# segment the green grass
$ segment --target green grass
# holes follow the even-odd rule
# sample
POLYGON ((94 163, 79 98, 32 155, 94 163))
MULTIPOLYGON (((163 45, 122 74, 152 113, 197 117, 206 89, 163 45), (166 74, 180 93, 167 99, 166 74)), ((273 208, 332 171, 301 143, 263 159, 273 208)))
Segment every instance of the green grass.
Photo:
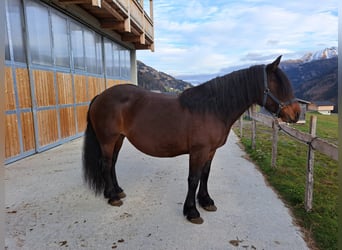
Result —
MULTIPOLYGON (((260 168, 268 181, 278 192, 283 199, 290 207, 299 225, 303 227, 311 239, 313 239, 319 249, 326 250, 333 250, 337 249, 337 234, 338 230, 337 219, 338 173, 337 162, 318 152, 315 152, 314 181, 313 208, 312 212, 306 212, 304 208, 305 185, 307 150, 307 145, 301 143, 279 132, 278 151, 276 168, 271 168, 271 143, 272 133, 271 129, 257 123, 256 150, 251 149, 251 134, 249 124, 245 124, 241 141, 250 157, 260 168)), ((317 118, 317 136, 326 139, 331 142, 337 144, 338 124, 338 115, 326 116, 314 114, 317 118)), ((309 124, 310 114, 306 117, 307 121, 305 125, 293 125, 298 129, 306 132, 309 131, 309 124)), ((238 128, 234 128, 238 134, 238 128)))

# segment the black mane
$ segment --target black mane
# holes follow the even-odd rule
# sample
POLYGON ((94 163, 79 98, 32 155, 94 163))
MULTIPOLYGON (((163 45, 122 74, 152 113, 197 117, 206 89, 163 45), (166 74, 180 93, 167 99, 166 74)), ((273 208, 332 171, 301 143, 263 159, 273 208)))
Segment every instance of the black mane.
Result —
POLYGON ((258 100, 258 98, 263 91, 264 77, 264 66, 260 65, 261 66, 255 66, 230 73, 224 76, 215 78, 196 87, 185 90, 179 97, 180 103, 183 108, 187 108, 191 112, 206 113, 211 113, 217 115, 225 124, 229 115, 236 112, 242 108, 247 108, 258 100))

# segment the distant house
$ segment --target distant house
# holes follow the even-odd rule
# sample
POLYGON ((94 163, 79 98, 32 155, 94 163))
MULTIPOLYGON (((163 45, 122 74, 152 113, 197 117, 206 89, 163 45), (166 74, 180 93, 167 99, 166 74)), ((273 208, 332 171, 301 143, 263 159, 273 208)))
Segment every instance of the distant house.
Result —
POLYGON ((297 100, 300 106, 301 110, 300 116, 298 122, 296 123, 299 123, 304 124, 306 121, 306 113, 308 110, 308 106, 309 106, 311 102, 301 99, 297 98, 297 100))
POLYGON ((308 107, 308 110, 312 111, 316 111, 324 115, 330 115, 332 110, 334 109, 334 104, 328 101, 317 101, 310 103, 308 107))

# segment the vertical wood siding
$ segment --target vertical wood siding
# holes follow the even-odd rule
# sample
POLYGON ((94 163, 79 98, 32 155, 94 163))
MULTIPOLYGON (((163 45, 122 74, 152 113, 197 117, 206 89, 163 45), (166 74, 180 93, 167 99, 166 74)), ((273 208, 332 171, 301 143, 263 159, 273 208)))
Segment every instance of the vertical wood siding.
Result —
POLYGON ((29 74, 27 69, 25 68, 18 68, 14 71, 16 71, 16 79, 19 103, 19 107, 23 109, 24 108, 31 108, 32 106, 31 93, 30 87, 29 74))
POLYGON ((62 138, 66 138, 72 136, 76 134, 75 114, 75 110, 74 107, 66 107, 68 108, 64 108, 60 109, 60 120, 61 136, 62 138))
POLYGON ((21 119, 22 133, 23 144, 23 148, 24 152, 34 150, 35 148, 35 138, 34 131, 33 116, 32 112, 24 112, 20 114, 21 119))
POLYGON ((56 93, 54 85, 54 76, 53 72, 49 71, 35 70, 33 70, 34 80, 35 96, 36 102, 38 107, 47 106, 55 106, 56 104, 56 93))
POLYGON ((5 157, 7 158, 11 156, 15 156, 20 154, 20 143, 19 134, 18 123, 16 114, 5 115, 5 157))
POLYGON ((6 111, 11 110, 15 110, 16 108, 15 101, 14 84, 13 80, 12 69, 7 67, 5 69, 5 109, 6 111))
POLYGON ((44 110, 37 112, 37 119, 39 135, 38 134, 39 144, 40 146, 44 146, 52 143, 57 141, 58 139, 58 126, 56 116, 57 118, 57 111, 53 109, 51 110, 44 110))
POLYGON ((59 104, 72 104, 74 103, 73 92, 72 82, 72 78, 70 74, 66 73, 57 72, 56 75, 57 84, 58 92, 59 104))

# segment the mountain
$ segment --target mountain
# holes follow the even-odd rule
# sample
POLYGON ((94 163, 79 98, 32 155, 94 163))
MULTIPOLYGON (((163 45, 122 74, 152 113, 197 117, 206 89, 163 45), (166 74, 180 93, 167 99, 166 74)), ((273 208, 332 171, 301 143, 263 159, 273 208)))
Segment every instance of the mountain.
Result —
POLYGON ((146 65, 139 60, 137 61, 138 81, 138 85, 146 89, 151 90, 163 92, 177 92, 175 93, 181 92, 186 89, 192 87, 191 84, 182 80, 178 80, 175 78, 163 72, 160 72, 151 67, 146 65))
POLYGON ((326 48, 322 50, 318 51, 317 51, 314 53, 310 52, 304 55, 300 60, 304 63, 310 62, 316 60, 328 59, 332 58, 337 57, 338 53, 338 51, 337 47, 333 47, 329 48, 326 48))
POLYGON ((330 58, 324 59, 324 53, 320 60, 319 57, 312 57, 312 60, 302 62, 286 61, 281 64, 281 67, 287 75, 293 86, 296 97, 313 102, 314 101, 329 101, 333 103, 335 107, 335 111, 337 111, 338 103, 338 57, 334 56, 330 58))

